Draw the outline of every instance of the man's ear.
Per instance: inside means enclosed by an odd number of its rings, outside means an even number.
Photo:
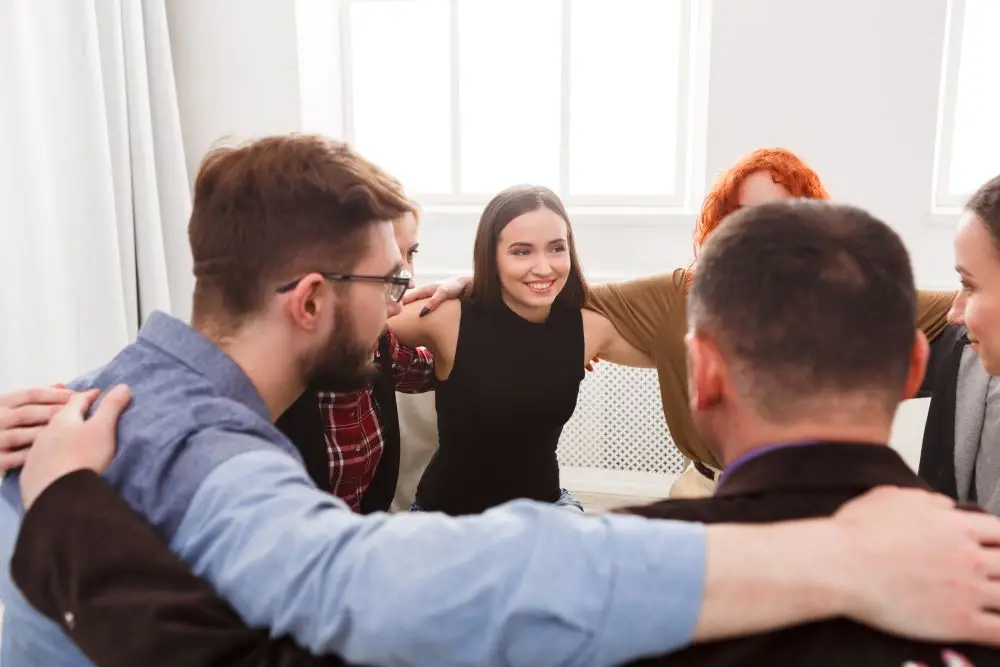
[[[930,354],[930,347],[924,332],[918,329],[915,333],[915,339],[910,351],[909,366],[903,398],[908,399],[916,397],[923,383]]]
[[[722,392],[721,360],[717,347],[708,339],[696,332],[689,332],[685,338],[688,354],[690,407],[693,412],[706,410],[718,404]]]
[[[312,332],[319,327],[320,317],[324,310],[332,307],[331,301],[333,297],[328,290],[324,290],[326,281],[323,277],[313,272],[300,280],[294,289],[287,293],[285,309],[296,325],[304,330]]]

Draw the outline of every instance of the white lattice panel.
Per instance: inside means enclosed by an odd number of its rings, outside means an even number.
[[[576,411],[564,429],[559,448],[561,483],[574,491],[655,498],[666,496],[673,480],[682,470],[684,460],[674,446],[664,422],[656,371],[599,363],[582,383]],[[395,508],[406,510],[412,502],[417,482],[437,446],[437,435],[434,393],[420,395],[397,394],[402,441],[402,460]]]
[[[577,468],[672,477],[682,472],[685,460],[675,447],[664,420],[656,371],[651,369],[638,369],[600,362],[582,383],[576,411],[563,431],[558,453],[561,468]]]

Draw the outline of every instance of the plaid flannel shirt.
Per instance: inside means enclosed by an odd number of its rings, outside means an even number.
[[[326,447],[328,452],[331,487],[335,495],[343,499],[356,512],[360,510],[361,499],[373,478],[383,450],[383,433],[374,402],[373,390],[369,387],[359,392],[349,393],[318,392],[318,399],[324,422]],[[433,389],[434,377],[433,357],[427,348],[411,348],[404,345],[389,331],[395,389],[402,393],[422,393]]]

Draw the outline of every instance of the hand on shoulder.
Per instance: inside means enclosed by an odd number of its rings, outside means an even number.
[[[74,394],[70,389],[58,387],[44,387],[15,391],[0,395],[0,473],[19,467],[24,463],[25,458],[39,431],[69,400]]]
[[[420,316],[425,316],[434,311],[442,304],[458,299],[470,287],[472,280],[472,276],[461,276],[452,278],[440,283],[425,285],[410,291],[404,296],[403,303],[407,305],[417,302],[422,302],[419,311]]]

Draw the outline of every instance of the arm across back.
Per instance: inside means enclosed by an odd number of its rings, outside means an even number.
[[[947,315],[952,303],[957,296],[957,292],[951,291],[933,291],[917,290],[917,327],[922,330],[929,341],[933,342],[948,326]]]
[[[532,667],[553,664],[615,665],[640,655],[669,651],[689,643],[697,621],[704,575],[704,529],[701,525],[643,521],[633,517],[583,518],[544,504],[517,501],[475,517],[457,519],[434,513],[357,516],[313,486],[295,460],[278,452],[255,451],[234,457],[213,470],[195,493],[172,543],[173,548],[223,595],[251,626],[270,627],[274,635],[289,635],[314,653],[334,653],[359,664],[507,665]],[[199,433],[191,447],[209,447],[242,434],[219,431]]]
[[[595,311],[607,318],[626,341],[640,352],[653,357],[659,344],[666,324],[673,317],[686,318],[686,310],[683,306],[684,295],[678,286],[675,272],[622,282],[592,286],[590,298],[584,307]]]
[[[388,345],[389,358],[391,361],[394,386],[395,391],[403,393],[423,393],[434,389],[435,380],[433,354],[425,347],[412,347],[404,345],[389,329],[386,334]]]
[[[649,356],[635,348],[620,334],[606,317],[592,310],[586,309],[582,311],[586,345],[585,357],[588,361],[596,357],[620,365],[643,368],[654,368],[655,364]]]
[[[685,336],[687,332],[685,269],[678,269],[670,273],[618,283],[595,286],[586,307],[606,316],[625,340],[653,361],[657,370],[662,406],[671,437],[678,450],[689,459],[701,462],[717,470],[722,468],[721,462],[703,443],[694,426],[689,404]]]

